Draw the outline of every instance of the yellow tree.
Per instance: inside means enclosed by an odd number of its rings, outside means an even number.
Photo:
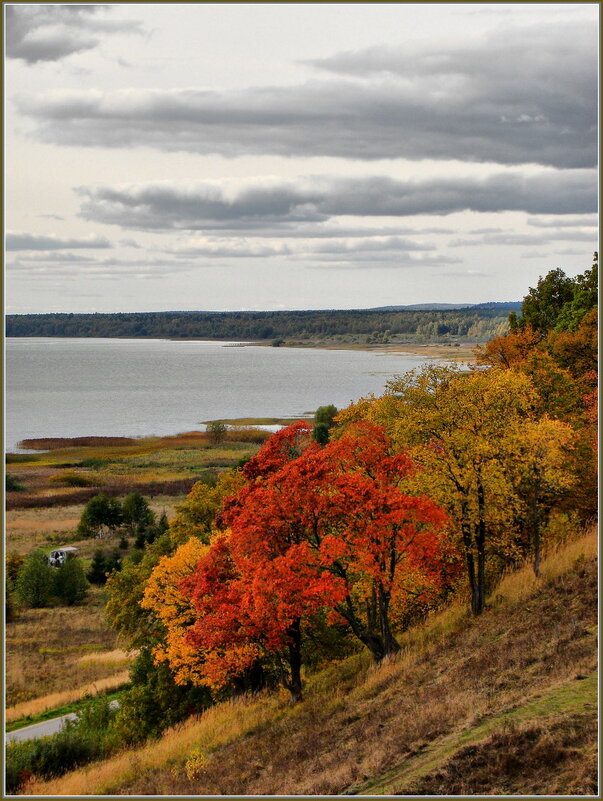
[[[515,432],[515,458],[512,470],[514,475],[513,480],[517,493],[525,505],[525,516],[529,523],[529,530],[533,555],[533,566],[536,577],[540,575],[541,547],[541,532],[556,497],[573,486],[574,478],[568,466],[571,461],[572,450],[576,442],[576,432],[568,425],[545,415],[540,419],[529,421]]]
[[[200,559],[207,553],[209,546],[203,543],[195,537],[191,537],[188,541],[179,547],[174,554],[162,557],[149,578],[140,604],[142,608],[150,611],[162,625],[164,634],[159,643],[154,647],[153,652],[156,662],[164,662],[169,664],[177,684],[200,683],[204,659],[202,652],[188,641],[187,636],[190,628],[196,620],[196,614],[191,598],[180,591],[182,580],[192,575]]]
[[[217,515],[221,509],[226,498],[233,496],[244,486],[246,480],[241,471],[231,469],[221,472],[218,476],[216,484],[212,487],[200,481],[195,484],[182,504],[176,507],[176,515],[170,524],[170,535],[174,543],[185,543],[190,536],[194,536],[207,543],[215,526]]]
[[[411,372],[390,382],[382,399],[366,398],[339,414],[337,421],[341,430],[357,419],[369,419],[384,426],[397,445],[423,467],[412,480],[446,508],[454,523],[464,557],[471,593],[471,607],[475,614],[481,613],[485,605],[487,560],[497,554],[513,555],[516,548],[516,525],[525,510],[525,500],[519,492],[520,486],[527,487],[517,477],[517,452],[523,435],[538,418],[539,400],[530,378],[522,372],[502,369],[479,370],[466,374],[452,368],[431,366],[420,372]],[[545,476],[547,459],[555,464],[554,450],[567,442],[567,428],[560,424],[556,428],[549,420],[548,437],[539,437],[537,430],[526,442],[522,452],[531,447],[529,464]],[[550,480],[547,492],[552,492],[556,481]],[[557,476],[559,485],[565,483]]]

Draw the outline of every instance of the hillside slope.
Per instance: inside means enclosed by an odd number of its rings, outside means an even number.
[[[231,794],[591,794],[596,793],[596,728],[597,598],[596,535],[595,531],[545,562],[542,579],[536,582],[528,568],[507,578],[497,588],[483,617],[474,621],[456,606],[405,637],[401,656],[375,669],[364,655],[354,656],[309,678],[304,702],[290,709],[284,695],[275,694],[223,704],[167,734],[159,742],[50,782],[29,785],[27,792],[38,794],[220,795]]]

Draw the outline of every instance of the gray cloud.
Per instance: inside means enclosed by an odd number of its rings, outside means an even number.
[[[93,49],[109,34],[142,33],[140,22],[130,20],[118,21],[101,18],[97,15],[111,9],[110,5],[40,4],[26,4],[6,5],[6,54],[8,58],[20,59],[29,64],[57,61],[70,55]]]
[[[6,251],[29,250],[49,250],[72,249],[105,249],[113,247],[107,238],[97,235],[80,238],[62,238],[55,235],[40,235],[25,233],[9,232],[6,236],[5,245]]]
[[[382,47],[335,56],[313,64],[332,74],[298,86],[258,87],[233,91],[130,89],[110,92],[97,90],[48,93],[16,99],[22,112],[39,120],[38,135],[45,141],[67,145],[114,147],[151,147],[167,151],[187,151],[204,154],[217,153],[231,157],[249,154],[332,156],[367,160],[388,158],[445,159],[511,164],[536,163],[564,168],[593,167],[597,164],[597,30],[594,24],[566,23],[519,30],[455,48],[408,52],[408,48]]]
[[[63,264],[68,263],[79,264],[96,262],[93,258],[79,254],[60,251],[36,251],[38,252],[22,253],[18,258],[19,265],[31,265],[53,263],[59,263]],[[18,263],[16,259],[12,264]]]
[[[519,210],[534,214],[590,213],[597,208],[597,182],[595,170],[547,171],[536,174],[504,173],[481,179],[473,178],[429,179],[413,182],[396,180],[382,176],[347,179],[319,176],[295,180],[251,183],[234,193],[214,184],[182,185],[166,183],[128,186],[81,188],[76,190],[82,199],[80,214],[86,220],[140,230],[264,230],[268,227],[294,226],[299,223],[320,223],[341,215],[402,217],[422,214],[443,215],[461,211],[493,212]]]

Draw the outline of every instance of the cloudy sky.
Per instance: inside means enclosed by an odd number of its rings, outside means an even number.
[[[392,304],[518,300],[548,271],[559,266],[572,276],[588,268],[597,243],[597,136],[598,4],[347,4],[174,4],[66,5],[5,3],[5,136],[6,312],[364,308]]]

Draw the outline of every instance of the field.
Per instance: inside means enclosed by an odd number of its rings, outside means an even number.
[[[47,552],[61,545],[75,545],[86,567],[97,548],[112,549],[119,547],[119,537],[101,539],[82,539],[76,531],[86,500],[101,492],[120,498],[135,490],[144,495],[157,516],[165,512],[169,519],[195,482],[233,465],[255,452],[268,433],[255,428],[229,426],[223,442],[212,443],[205,432],[190,432],[176,436],[135,440],[120,438],[79,438],[75,440],[49,440],[24,443],[34,449],[47,448],[43,453],[7,454],[7,470],[23,489],[7,493],[6,532],[6,553],[25,555],[38,547]],[[6,662],[7,722],[63,706],[88,694],[115,689],[127,682],[127,669],[131,656],[122,651],[116,636],[105,624],[103,590],[93,587],[84,603],[71,607],[20,610],[6,628]],[[119,551],[123,556],[133,546],[129,543]]]

